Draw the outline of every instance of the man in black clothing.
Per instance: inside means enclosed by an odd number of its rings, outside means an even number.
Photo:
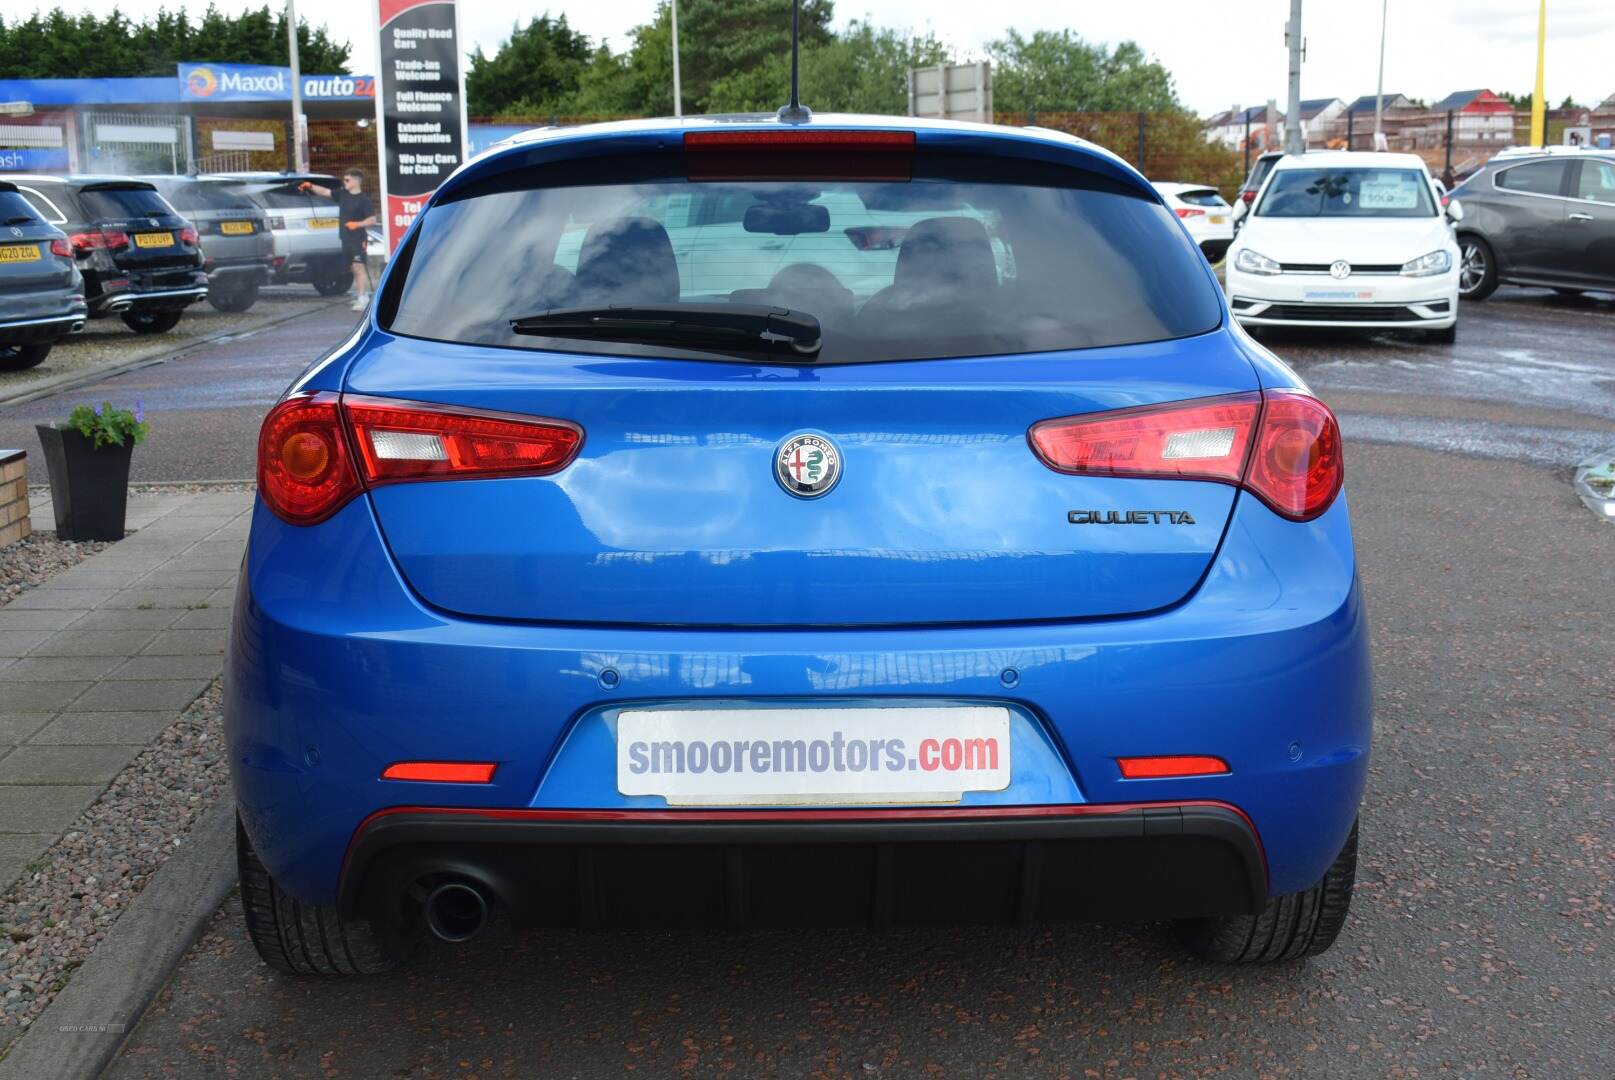
[[[363,190],[365,176],[362,170],[352,167],[342,175],[343,191],[335,194],[327,187],[306,181],[299,185],[299,190],[310,191],[328,198],[334,197],[338,204],[343,258],[351,266],[355,295],[353,310],[362,312],[368,304],[371,290],[367,259],[367,227],[376,223],[377,219],[371,199]]]

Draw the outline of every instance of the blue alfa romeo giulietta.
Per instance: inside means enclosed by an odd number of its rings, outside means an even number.
[[[261,426],[256,504],[230,641],[227,708],[245,922],[265,962],[286,972],[355,974],[386,970],[426,933],[464,941],[499,907],[521,925],[774,925],[1125,919],[1169,922],[1191,951],[1219,962],[1279,961],[1320,953],[1340,934],[1350,900],[1371,731],[1370,662],[1335,419],[1290,370],[1234,326],[1212,270],[1148,182],[1115,154],[1057,132],[907,119],[819,115],[647,121],[534,132],[485,152],[446,180],[407,233],[361,326],[288,389]]]

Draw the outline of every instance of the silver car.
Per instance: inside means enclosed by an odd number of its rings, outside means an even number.
[[[342,255],[337,203],[332,199],[297,189],[305,181],[335,190],[342,186],[332,175],[257,172],[217,174],[232,181],[266,213],[274,247],[272,277],[274,283],[309,283],[322,295],[338,295],[350,289],[352,271]]]
[[[19,371],[39,365],[61,337],[83,328],[87,315],[83,279],[75,261],[72,246],[63,231],[46,222],[11,182],[0,180],[0,371]]]
[[[273,243],[266,214],[232,180],[207,176],[144,176],[197,230],[205,260],[209,303],[220,312],[244,312],[255,304],[261,287],[269,282],[273,255]]]

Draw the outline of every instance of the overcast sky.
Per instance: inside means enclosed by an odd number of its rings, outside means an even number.
[[[931,30],[966,57],[979,55],[984,44],[1012,26],[1027,34],[1038,29],[1070,29],[1090,40],[1110,42],[1134,39],[1174,74],[1181,99],[1201,113],[1285,98],[1287,65],[1282,33],[1289,0],[1148,0],[1128,3],[1115,0],[996,0],[990,3],[937,3],[933,0],[838,0],[837,24],[863,17],[877,24]],[[1389,0],[1389,27],[1384,89],[1434,101],[1453,90],[1479,87],[1529,93],[1534,79],[1537,0]],[[1302,84],[1303,97],[1351,97],[1375,91],[1381,5],[1373,0],[1312,0],[1303,17],[1308,49]],[[1554,105],[1568,95],[1592,105],[1615,93],[1615,0],[1549,0],[1546,95]],[[492,53],[515,21],[545,10],[566,15],[572,27],[621,49],[631,28],[651,18],[655,0],[590,0],[586,3],[548,3],[544,0],[461,0],[462,29],[468,43]],[[301,1],[298,15],[310,23],[321,23],[353,45],[353,71],[373,74],[376,54],[370,24],[375,0]],[[201,12],[208,0],[119,0],[118,7],[137,18],[163,5]],[[260,6],[265,0],[214,0],[225,10]],[[87,6],[104,12],[114,5],[103,0]],[[69,10],[83,5],[72,0],[57,0]]]

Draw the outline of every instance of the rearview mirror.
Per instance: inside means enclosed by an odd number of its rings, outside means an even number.
[[[1448,219],[1453,223],[1457,223],[1463,220],[1464,212],[1460,201],[1456,199],[1450,199],[1446,205],[1445,212]]]
[[[821,204],[803,203],[759,203],[748,208],[744,216],[743,227],[746,232],[779,235],[791,235],[828,232],[830,225],[829,209]]]

